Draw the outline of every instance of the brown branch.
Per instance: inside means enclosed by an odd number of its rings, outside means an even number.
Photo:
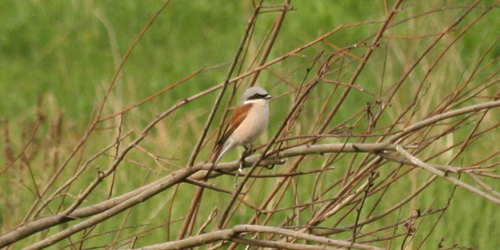
[[[324,246],[319,246],[299,244],[295,244],[279,241],[253,240],[240,236],[249,233],[266,233],[277,234],[298,239],[314,242],[325,245],[331,245],[337,247],[348,247],[353,249],[372,250],[381,250],[383,249],[363,244],[356,243],[352,243],[348,241],[336,240],[299,232],[292,230],[277,227],[254,225],[237,225],[230,229],[226,229],[218,230],[200,235],[193,236],[188,238],[176,241],[153,245],[140,248],[142,250],[157,250],[161,249],[165,250],[170,249],[186,249],[222,240],[232,241],[253,246],[293,249],[338,249]]]
[[[452,183],[457,186],[459,186],[468,190],[495,203],[500,205],[500,199],[496,198],[470,185],[451,177],[446,176],[444,172],[440,171],[412,155],[403,148],[397,145],[396,149],[399,153],[420,167],[446,180]]]

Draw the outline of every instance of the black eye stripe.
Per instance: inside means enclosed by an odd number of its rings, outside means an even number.
[[[257,93],[253,95],[248,98],[248,100],[261,99],[265,98],[267,95],[268,94],[259,94]]]

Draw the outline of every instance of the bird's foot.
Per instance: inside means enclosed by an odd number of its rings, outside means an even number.
[[[238,172],[241,173],[243,172],[244,162],[244,157],[239,161],[239,165]]]

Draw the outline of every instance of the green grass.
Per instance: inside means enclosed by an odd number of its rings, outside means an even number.
[[[18,224],[36,198],[36,189],[42,188],[80,140],[91,119],[93,111],[111,81],[116,67],[141,31],[163,3],[159,1],[30,1],[22,0],[0,2],[0,13],[3,23],[0,27],[0,104],[1,116],[8,119],[12,145],[15,154],[19,154],[38,122],[42,123],[29,150],[46,149],[32,152],[34,182],[26,165],[21,164],[0,177],[4,199],[0,204],[1,235]],[[199,74],[188,81],[123,115],[123,133],[133,132],[123,145],[137,137],[146,124],[180,100],[222,82],[244,32],[252,7],[243,1],[173,1],[147,31],[128,59],[104,109],[104,116],[115,113],[148,97],[198,70],[224,64]],[[344,28],[321,43],[300,53],[308,57],[293,57],[269,68],[298,87],[307,73],[302,65],[312,65],[312,59],[322,51],[333,51],[326,42],[340,47],[358,44],[350,53],[360,56],[367,50],[362,45],[373,39],[363,40],[377,31],[386,13],[379,0],[360,4],[354,1],[327,2],[321,1],[292,1],[295,10],[289,12],[270,57],[274,59],[341,25],[370,21],[374,23]],[[455,87],[475,73],[474,68],[485,53],[484,70],[474,76],[474,82],[480,82],[495,74],[494,66],[485,67],[500,54],[498,45],[487,53],[488,49],[498,37],[497,28],[500,23],[496,10],[482,17],[445,55],[438,67],[429,74],[424,95],[415,116],[405,115],[404,122],[421,120]],[[417,39],[396,39],[389,36],[414,36],[441,32],[444,25],[459,17],[464,8],[456,8],[429,14],[390,28],[356,83],[377,96],[384,96],[390,85],[404,74],[436,36],[430,36]],[[497,206],[458,187],[450,205],[422,249],[435,249],[443,236],[446,240],[443,245],[449,247],[455,243],[478,249],[491,249],[500,246]],[[157,155],[174,158],[170,162],[184,167],[199,136],[216,95],[210,94],[184,106],[157,125],[141,146]],[[99,233],[116,229],[123,225],[151,228],[184,217],[186,207],[175,205],[179,203],[188,205],[192,197],[183,197],[182,193],[192,193],[192,187],[182,184],[177,194],[165,192],[98,226],[94,232]],[[168,174],[153,159],[138,151],[133,151],[117,172],[113,196],[124,193]],[[440,54],[431,52],[408,78],[384,116],[380,127],[389,125],[404,109],[430,66]],[[403,219],[411,209],[437,209],[445,206],[453,186],[440,178],[400,212]],[[62,185],[84,161],[115,140],[116,130],[102,130],[92,134],[81,158],[75,156],[57,182]],[[318,102],[308,102],[295,133],[308,134],[323,102],[335,86],[326,84],[317,88],[312,95]],[[398,188],[384,198],[376,213],[405,197],[411,191],[430,177],[424,170],[415,170],[414,176],[398,180]],[[107,169],[113,158],[99,157],[67,192],[76,195],[94,179],[98,169]],[[264,140],[271,138],[293,102],[286,96],[271,103],[273,115],[270,129]],[[138,247],[175,239],[179,221],[171,227],[165,226],[138,240]],[[452,164],[458,166],[477,162],[491,146],[483,138]],[[292,89],[269,72],[263,71],[257,81],[270,90],[276,96]],[[375,98],[371,95],[354,90],[342,106],[357,111]],[[440,7],[408,2],[396,18],[400,20]],[[274,22],[277,13],[265,13],[256,22],[255,37],[262,38]],[[259,191],[248,194],[249,199],[258,204],[265,196],[265,192],[274,186],[275,179],[258,180]],[[97,203],[109,192],[110,182],[106,180],[86,201],[85,205]],[[215,206],[224,207],[229,195],[207,191],[214,199],[203,206],[207,212]],[[299,179],[301,202],[307,202],[312,191],[311,178]],[[335,170],[326,174],[323,181],[342,176],[350,159],[343,159],[335,164]],[[359,64],[346,64],[334,78],[344,81],[349,79]],[[114,239],[112,232],[87,241],[84,248],[101,245]],[[464,26],[460,26],[432,50],[440,52],[456,37]],[[424,218],[419,226],[425,232],[432,227],[438,215],[432,215]],[[245,223],[253,210],[242,208],[233,224]],[[353,114],[343,109],[333,118],[332,128]],[[453,134],[451,141],[465,138],[473,125],[469,125]],[[215,182],[227,189],[232,189],[232,177],[224,177]],[[281,206],[294,205],[293,192],[289,189]],[[15,245],[15,250],[36,241],[38,235]],[[290,214],[285,210],[272,218],[280,223]],[[424,159],[436,153],[432,147],[418,155]],[[207,160],[212,140],[197,161]],[[263,173],[280,173],[290,165],[284,165]],[[463,21],[467,24],[483,10],[478,9]],[[55,201],[42,216],[59,210]],[[99,127],[116,126],[119,120],[111,119]],[[427,235],[418,233],[414,240],[414,248]],[[58,130],[56,125],[59,113],[63,114],[62,130]],[[256,53],[259,43],[251,42],[249,54]],[[398,217],[395,213],[380,224],[394,222]],[[435,161],[444,165],[448,155],[442,155]],[[487,90],[492,96],[500,89],[494,85]],[[491,115],[484,124],[495,124],[495,115]],[[366,123],[355,128],[354,132],[364,132]],[[309,162],[311,167],[320,166],[323,160]],[[398,249],[400,242],[395,240],[391,249]],[[66,197],[63,207],[71,204],[72,200]],[[175,198],[170,219],[168,210]],[[348,218],[344,225],[352,224],[353,218]],[[499,183],[491,182],[492,187],[500,188]],[[497,162],[499,157],[494,157],[488,163]],[[381,169],[381,173],[389,173],[390,169]],[[79,234],[72,237],[75,241],[81,238]],[[62,242],[56,246],[61,247],[70,242]],[[14,195],[20,188],[23,195]],[[340,95],[336,93],[331,105]],[[237,158],[234,152],[228,159]],[[62,138],[59,145],[54,138]],[[127,237],[126,229],[120,237]],[[351,236],[341,234],[340,239]],[[338,189],[328,194],[334,196]]]

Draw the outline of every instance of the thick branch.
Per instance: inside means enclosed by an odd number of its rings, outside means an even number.
[[[466,189],[499,205],[500,205],[500,200],[468,184],[448,176],[443,172],[435,168],[412,155],[407,151],[401,147],[397,147],[397,151],[401,154],[406,158],[411,161],[418,166],[456,185]]]
[[[241,242],[249,245],[291,249],[337,249],[324,246],[296,244],[285,242],[262,240],[257,240],[244,238],[240,235],[248,233],[264,233],[280,235],[314,242],[325,245],[330,245],[338,247],[348,247],[352,249],[373,250],[381,250],[383,249],[371,246],[342,240],[336,240],[300,232],[288,229],[284,229],[280,227],[265,226],[259,225],[237,225],[230,229],[218,230],[200,235],[189,237],[190,238],[139,248],[142,250],[156,250],[179,249],[183,249],[190,248],[222,240]]]

